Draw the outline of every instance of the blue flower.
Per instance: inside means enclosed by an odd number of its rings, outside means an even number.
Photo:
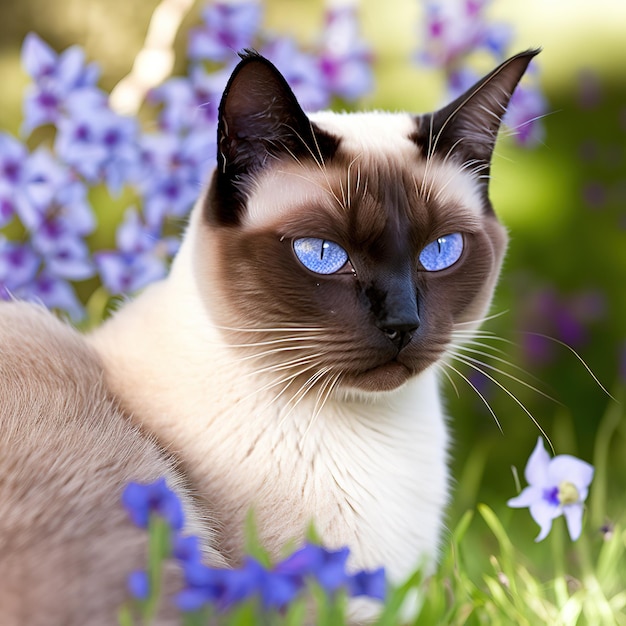
[[[380,568],[372,571],[361,571],[349,577],[348,582],[348,589],[350,596],[355,597],[360,596],[364,596],[384,601],[386,596],[386,578],[384,568]]]
[[[326,83],[326,89],[333,94],[348,100],[354,100],[368,93],[373,88],[372,59],[372,54],[370,49],[360,37],[356,11],[353,7],[345,6],[329,10],[326,15],[326,25],[319,59],[322,75]]]
[[[149,99],[150,103],[163,105],[159,118],[159,124],[162,129],[168,132],[182,133],[208,131],[215,135],[217,127],[218,107],[222,93],[226,85],[231,72],[231,68],[216,71],[208,72],[201,66],[195,66],[190,69],[189,76],[185,78],[178,77],[172,78],[150,92]]]
[[[175,253],[179,243],[177,239],[162,237],[160,228],[151,228],[144,224],[136,210],[129,209],[122,224],[118,228],[116,234],[117,249],[95,252],[94,259],[102,282],[111,294],[118,294],[134,292],[165,275],[167,268],[167,260]]]
[[[22,61],[27,73],[34,79],[34,84],[29,90],[24,101],[24,117],[23,132],[29,133],[36,127],[49,123],[57,123],[61,118],[67,98],[76,90],[92,89],[98,78],[99,72],[95,64],[85,66],[83,50],[77,46],[72,46],[59,55],[34,33],[30,33],[26,36],[22,49]]]
[[[13,217],[15,213],[15,193],[22,183],[24,167],[25,162],[28,156],[28,151],[25,145],[11,136],[5,133],[0,133],[0,227],[6,225]]]
[[[31,281],[23,285],[21,289],[16,290],[14,295],[21,299],[40,303],[51,309],[59,309],[67,312],[72,320],[78,321],[84,317],[84,309],[77,297],[72,287],[68,281],[53,275],[44,269]]]
[[[132,597],[138,600],[146,600],[150,594],[150,583],[148,573],[144,570],[138,570],[133,572],[128,576],[127,583],[127,588]]]
[[[300,104],[305,111],[317,111],[328,107],[330,99],[329,87],[316,57],[301,51],[293,40],[284,37],[268,44],[262,50],[262,54],[272,61],[283,75],[293,91]]]
[[[334,551],[312,544],[308,543],[300,549],[275,566],[273,571],[277,573],[290,576],[303,583],[308,578],[315,579],[326,592],[333,593],[348,583],[348,575],[346,571],[346,565],[349,554],[349,548],[344,548]]]
[[[542,141],[545,134],[545,130],[541,120],[546,113],[548,107],[547,102],[538,85],[537,80],[532,83],[528,80],[517,86],[512,96],[503,120],[506,125],[515,132],[515,136],[518,143],[525,146],[531,146],[536,145]],[[531,77],[534,66],[531,61]]]
[[[55,144],[55,152],[64,162],[71,166],[90,183],[105,181],[112,193],[118,193],[124,184],[131,181],[137,172],[139,164],[139,151],[137,143],[137,120],[116,114],[109,109],[104,94],[95,90],[81,90],[68,97],[65,116],[58,122]]]
[[[508,505],[514,508],[529,507],[531,516],[542,527],[536,541],[541,541],[547,536],[551,528],[553,519],[564,514],[571,539],[575,540],[581,535],[584,504],[595,469],[588,463],[569,455],[558,455],[551,460],[540,437],[525,469],[525,476],[529,485],[516,497],[509,500]]]
[[[147,528],[151,514],[156,514],[165,520],[173,530],[180,530],[185,522],[181,503],[177,495],[168,487],[164,478],[161,478],[152,483],[144,485],[132,482],[127,485],[122,495],[122,502],[134,523],[141,528]]]
[[[200,27],[191,30],[189,36],[188,57],[196,61],[206,60],[215,61],[223,61],[233,57],[237,51],[251,47],[254,39],[259,29],[262,16],[262,8],[260,3],[256,1],[246,1],[237,3],[218,1],[206,7],[203,12],[204,24]]]
[[[427,0],[425,7],[424,31],[425,49],[421,57],[426,63],[449,70],[458,66],[461,59],[475,50],[481,48],[500,53],[506,48],[511,36],[511,29],[505,24],[489,24],[484,11],[491,0]]]
[[[41,259],[33,250],[29,244],[23,244],[13,243],[0,236],[0,299],[9,299],[17,295],[23,287],[31,284],[34,280],[41,263]]]

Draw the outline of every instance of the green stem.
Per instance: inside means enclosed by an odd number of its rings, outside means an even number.
[[[157,613],[161,598],[163,578],[163,562],[169,556],[170,550],[170,529],[168,523],[158,515],[151,515],[148,529],[149,535],[148,558],[148,573],[150,584],[150,594],[144,606],[143,611],[144,622],[147,625],[151,624]]]

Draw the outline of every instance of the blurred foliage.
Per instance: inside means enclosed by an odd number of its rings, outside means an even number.
[[[543,3],[535,1],[513,7],[513,2],[494,0],[495,10],[519,28],[519,49],[542,43],[544,50],[539,60],[543,84],[552,112],[546,118],[545,145],[524,152],[505,139],[499,142],[492,172],[492,196],[496,210],[511,232],[511,244],[493,310],[501,315],[487,322],[485,328],[506,341],[485,340],[506,353],[495,355],[511,362],[514,367],[486,360],[554,397],[558,404],[501,374],[492,374],[517,396],[549,435],[558,453],[571,453],[591,462],[607,461],[605,516],[624,519],[624,494],[626,490],[626,429],[624,404],[614,404],[573,353],[555,342],[541,360],[529,356],[526,331],[558,336],[558,324],[536,301],[549,291],[579,323],[584,332],[575,349],[612,394],[622,396],[626,375],[626,172],[626,84],[623,79],[624,37],[615,38],[616,22],[625,25],[623,9],[604,15],[598,5],[580,13],[582,3],[553,2],[564,14],[558,27],[543,16]],[[141,44],[156,0],[1,0],[0,5],[0,67],[6,83],[0,98],[0,128],[18,131],[21,100],[26,79],[19,69],[19,50],[24,34],[33,29],[59,51],[74,43],[84,46],[89,59],[98,61],[103,70],[102,86],[108,90],[128,71]],[[531,546],[536,529],[527,512],[506,510],[503,503],[516,492],[510,466],[516,466],[520,473],[539,433],[531,420],[511,397],[491,382],[474,378],[502,424],[502,434],[479,397],[458,379],[459,398],[446,382],[454,438],[452,462],[456,485],[450,517],[452,526],[465,510],[483,500],[496,508],[512,539]],[[368,107],[427,109],[440,105],[442,77],[415,65],[413,56],[418,44],[419,1],[397,0],[386,3],[362,2],[365,37],[371,40],[376,52],[377,92],[364,103]],[[302,0],[269,0],[266,20],[271,27],[311,39],[321,24],[321,3]],[[101,224],[101,232],[111,239],[122,209],[117,206]],[[494,539],[472,526],[476,550],[491,550]],[[594,311],[576,311],[575,300],[591,293],[598,303]],[[593,455],[599,433],[609,437],[602,458]],[[550,559],[542,545],[528,552],[544,563]],[[197,2],[187,20],[191,22],[200,10]],[[604,18],[607,31],[592,28]],[[604,522],[591,512],[594,523]]]

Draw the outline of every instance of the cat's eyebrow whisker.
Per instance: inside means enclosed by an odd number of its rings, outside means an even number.
[[[362,157],[359,153],[349,164],[347,170],[347,181],[346,185],[347,191],[347,200],[346,209],[350,210],[351,206],[351,169],[355,162],[356,162]],[[358,193],[358,189],[360,180],[360,167],[361,166],[357,165],[357,178],[356,185],[355,194]]]
[[[346,192],[344,188],[343,182],[340,178],[339,183],[342,200],[342,205],[344,210],[347,210],[348,205],[347,202],[346,196]],[[348,193],[349,195],[349,190]]]
[[[424,198],[424,192],[427,178],[429,173],[431,160],[434,153],[434,147],[432,147],[434,120],[432,114],[429,119],[429,135],[425,166],[419,192],[419,196]]]
[[[446,164],[455,149],[459,144],[462,140],[462,137],[454,143],[448,151],[443,160],[443,164]],[[426,196],[426,202],[430,202],[431,197],[432,193],[436,180],[437,176],[432,176]],[[455,175],[450,177],[444,186],[444,190],[456,176],[456,172]],[[436,199],[440,196],[441,190],[437,194]],[[426,179],[426,170],[424,173],[424,182]],[[427,165],[427,167],[430,162],[430,158]]]
[[[530,418],[549,445],[554,455],[555,453],[554,448],[549,437],[537,420],[522,402],[498,380],[482,369],[476,364],[466,358],[457,354],[453,356],[455,360],[471,368],[480,373],[494,383],[512,399],[526,414]]]
[[[469,170],[471,174],[476,176],[481,171],[489,168],[489,164],[483,162],[478,160],[469,160],[462,165],[455,173],[453,176],[448,177],[446,182],[437,192],[433,200],[438,201],[449,185],[453,183],[457,175],[462,171]],[[427,200],[428,202],[430,199],[430,194],[432,190],[432,186],[434,185],[434,179],[433,179]]]
[[[465,359],[473,364],[486,368],[510,379],[519,384],[524,386],[538,394],[562,406],[562,403],[557,400],[553,397],[527,382],[512,374],[502,369],[471,356],[454,350],[448,351],[453,357]],[[527,375],[532,376],[522,368],[508,361],[478,350],[474,350],[470,348],[466,348],[466,350],[483,355],[503,363],[520,371]]]
[[[317,154],[313,151],[309,145],[295,128],[288,126],[289,130],[297,137],[306,150],[310,154],[326,181],[330,193],[343,210],[345,207],[345,197],[343,204],[337,196],[332,188],[331,184],[321,150],[315,133],[313,127],[312,122],[309,121],[312,136],[314,141]],[[288,152],[295,158],[292,151],[286,146],[285,147]],[[299,165],[303,166],[300,161],[296,159]]]
[[[484,404],[493,418],[499,430],[503,435],[503,430],[500,422],[498,418],[487,400],[480,390],[472,383],[470,379],[466,376],[459,370],[451,364],[444,361],[442,362],[442,366],[449,368],[463,379],[474,391],[477,394]]]
[[[299,178],[313,184],[326,194],[342,208],[343,211],[344,206],[339,198],[332,189],[328,180],[327,181],[327,186],[323,185],[316,181],[311,179],[311,177],[304,174],[300,174],[296,172],[290,171],[281,170],[277,170],[278,173]],[[305,166],[301,166],[305,169]]]

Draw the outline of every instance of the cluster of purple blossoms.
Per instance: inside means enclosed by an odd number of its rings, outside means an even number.
[[[365,596],[383,601],[387,590],[384,569],[348,573],[346,567],[350,551],[346,548],[334,551],[309,543],[275,565],[267,567],[254,558],[247,557],[239,568],[230,569],[210,567],[203,564],[199,537],[183,535],[184,519],[181,503],[176,494],[167,487],[164,479],[160,479],[151,484],[143,485],[130,482],[123,493],[122,502],[134,523],[139,527],[147,529],[152,515],[158,516],[166,522],[172,532],[171,555],[183,569],[185,585],[175,598],[178,608],[184,612],[193,612],[209,605],[220,611],[227,611],[236,604],[257,597],[263,610],[281,610],[304,593],[308,584],[314,580],[330,597],[342,590],[352,597]],[[132,596],[144,601],[150,594],[150,575],[144,570],[133,572],[129,577],[127,586]]]
[[[523,346],[526,359],[535,366],[548,364],[555,359],[559,341],[574,349],[580,349],[590,341],[590,325],[602,319],[606,315],[607,305],[605,296],[599,290],[586,290],[567,295],[561,294],[549,286],[538,291],[528,300],[524,315],[524,325],[535,330],[524,334]]]
[[[470,56],[479,51],[489,54],[497,62],[503,62],[509,51],[513,30],[509,24],[490,22],[486,13],[492,0],[426,0],[424,7],[424,16],[422,34],[424,45],[418,56],[419,61],[443,70],[447,79],[448,99],[454,99],[475,83],[481,77],[470,65]],[[544,131],[540,121],[548,106],[539,86],[536,66],[531,62],[530,71],[515,91],[504,119],[505,124],[515,133],[516,140],[523,146],[534,146],[543,139]]]
[[[21,131],[25,141],[40,127],[50,146],[30,150],[26,143],[2,132],[0,138],[0,297],[33,300],[66,312],[76,321],[84,315],[84,308],[75,292],[75,283],[96,277],[111,295],[132,292],[163,276],[178,244],[174,237],[167,237],[187,215],[215,161],[217,116],[220,96],[241,49],[253,47],[277,63],[306,109],[326,108],[333,98],[354,101],[372,88],[371,54],[359,37],[357,17],[353,9],[330,9],[324,34],[314,51],[304,52],[289,37],[271,38],[261,31],[263,12],[260,1],[249,0],[241,2],[213,2],[204,9],[202,25],[190,32],[188,53],[189,70],[186,76],[172,78],[149,94],[147,104],[157,115],[156,131],[143,132],[136,118],[119,115],[109,105],[108,95],[97,87],[99,72],[95,64],[86,64],[83,51],[75,45],[58,54],[33,33],[26,37],[22,51],[22,65],[33,81],[24,98],[24,120]],[[96,218],[88,192],[95,187],[105,188],[112,198],[131,195],[137,208],[129,207],[116,233],[116,248],[91,252],[86,240],[96,229]]]

